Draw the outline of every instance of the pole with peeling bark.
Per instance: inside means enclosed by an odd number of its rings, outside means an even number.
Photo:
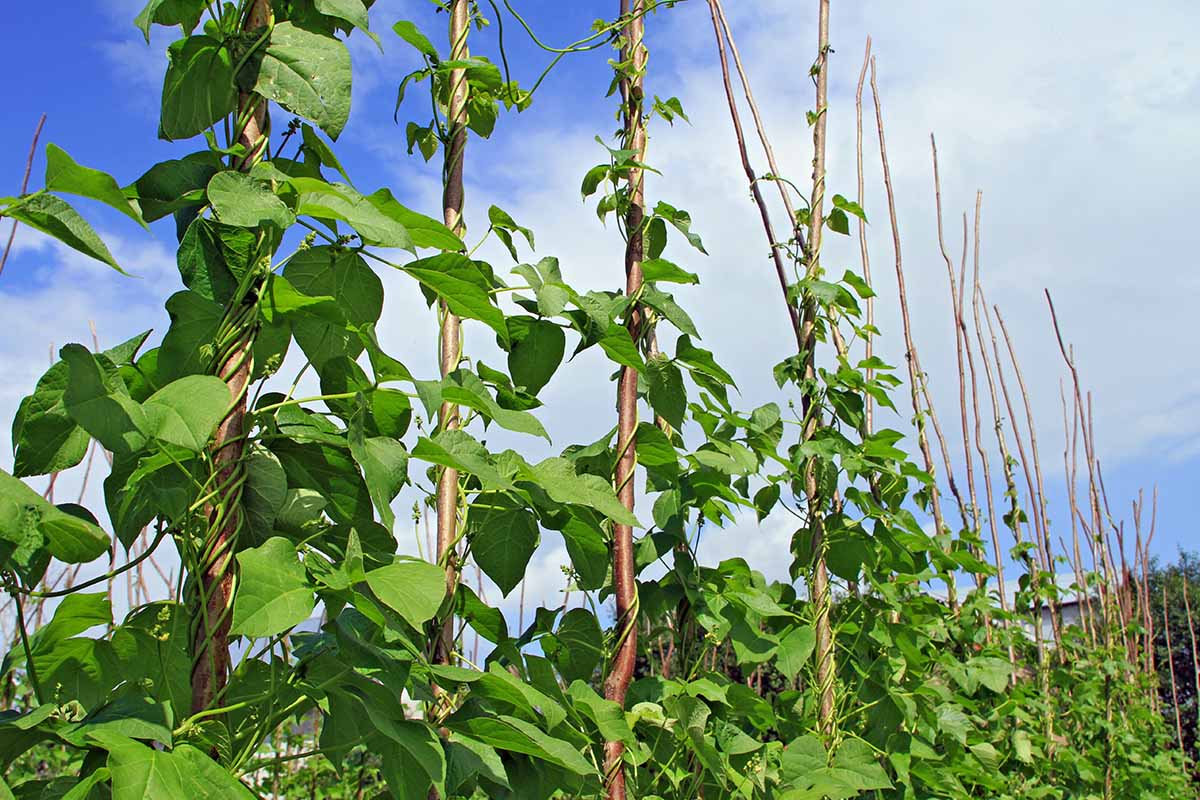
[[[243,524],[242,492],[245,481],[243,457],[248,384],[253,371],[252,349],[257,330],[256,287],[251,287],[241,300],[227,309],[218,336],[214,373],[226,381],[231,393],[231,410],[219,424],[209,450],[215,486],[215,499],[206,506],[207,528],[197,565],[194,629],[192,640],[192,713],[210,708],[225,686],[230,668],[229,633],[236,580],[234,554],[238,534]],[[238,101],[238,121],[245,120],[235,139],[245,150],[234,166],[246,173],[266,154],[269,128],[266,99],[254,93],[241,92]],[[269,0],[253,0],[241,27],[246,32],[258,31],[272,24],[272,12]]]
[[[447,119],[448,135],[444,150],[443,183],[444,223],[460,238],[466,230],[463,221],[464,193],[464,163],[467,138],[467,107],[469,100],[469,88],[465,69],[451,69]],[[459,471],[445,466],[438,475],[437,498],[437,560],[445,569],[447,595],[456,591],[459,566],[455,543],[458,537],[459,513]],[[462,355],[462,335],[460,318],[452,312],[444,300],[439,302],[440,331],[439,344],[440,375],[444,378],[457,369]],[[469,0],[452,0],[450,7],[449,34],[451,59],[456,61],[468,58]],[[443,664],[450,663],[454,640],[453,618],[448,616],[443,622],[434,645],[434,661]],[[458,429],[461,420],[459,406],[445,401],[439,411],[439,429],[443,431]]]
[[[623,707],[636,662],[638,601],[635,573],[632,526],[620,523],[613,523],[613,578],[616,606],[616,646],[609,672],[604,683],[604,697]],[[648,55],[644,42],[644,0],[621,0],[620,13],[625,20],[621,58],[625,71],[620,80],[624,125],[623,148],[635,152],[634,162],[644,164],[647,141],[644,114],[643,78]],[[633,512],[635,497],[634,474],[636,469],[637,389],[638,375],[636,369],[626,366],[621,369],[618,385],[618,455],[615,474],[615,488],[622,506]],[[627,239],[624,263],[627,297],[635,299],[642,287],[644,200],[644,171],[633,166],[626,177],[628,204],[624,220]],[[623,759],[624,745],[620,740],[607,740],[605,744],[605,789],[609,800],[623,800],[627,797]],[[636,301],[628,309],[627,332],[635,344],[642,340],[642,313]]]

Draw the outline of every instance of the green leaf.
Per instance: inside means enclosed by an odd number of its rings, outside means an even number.
[[[333,184],[317,178],[297,177],[289,181],[298,193],[297,214],[310,216],[321,219],[336,219],[350,224],[366,244],[414,250],[414,243],[405,226],[393,217],[382,212],[368,199],[349,186],[341,184]]]
[[[296,290],[311,297],[332,297],[346,320],[341,325],[315,315],[293,320],[295,339],[318,370],[330,359],[339,355],[354,359],[362,352],[363,344],[357,333],[347,326],[357,327],[378,321],[383,306],[383,286],[379,278],[358,254],[322,246],[302,250],[292,257],[284,267],[283,274]]]
[[[287,498],[287,475],[277,457],[260,445],[255,445],[244,455],[242,463],[247,477],[242,492],[242,507],[247,527],[242,532],[239,542],[240,546],[258,546],[266,542],[273,534],[277,517]]]
[[[103,732],[126,736],[130,738],[157,741],[168,747],[172,745],[172,733],[168,709],[163,705],[141,694],[123,694],[92,712],[62,736],[76,746],[85,746],[84,738],[88,735]]]
[[[659,258],[645,261],[642,265],[643,277],[646,282],[666,282],[684,284],[699,284],[699,279],[697,275],[686,271],[671,262],[664,259]]]
[[[965,746],[968,732],[972,727],[969,719],[958,705],[950,703],[942,703],[936,710],[938,730],[956,740],[960,744]]]
[[[240,571],[239,584],[233,611],[231,633],[256,638],[268,638],[291,628],[309,618],[315,607],[315,598],[312,588],[308,585],[306,573],[297,556],[295,545],[281,537],[271,537],[260,547],[244,550],[237,555]]]
[[[107,764],[112,777],[112,800],[177,800],[184,797],[199,800],[251,800],[255,796],[225,769],[205,753],[189,745],[180,745],[170,752],[157,750],[124,737],[107,734],[93,737],[109,753]]]
[[[492,717],[481,716],[460,720],[450,719],[447,724],[452,729],[466,734],[498,749],[526,754],[544,760],[578,775],[594,775],[596,770],[570,743],[548,735],[535,726],[523,720],[507,715]]]
[[[850,200],[839,194],[833,194],[832,203],[835,208],[840,209],[849,214],[856,216],[864,222],[868,222],[865,212],[860,204]]]
[[[1009,662],[1001,658],[985,656],[979,656],[971,659],[967,664],[967,669],[975,673],[980,683],[997,694],[1004,694],[1008,689],[1013,669]]]
[[[611,168],[611,164],[607,163],[597,165],[588,170],[582,182],[581,189],[582,198],[585,199],[596,192],[602,182],[607,179]]]
[[[786,746],[781,757],[782,777],[786,786],[806,778],[812,773],[827,767],[828,763],[825,748],[816,735],[808,734],[795,739]]]
[[[203,450],[215,429],[231,408],[232,400],[229,386],[222,380],[214,376],[193,375],[174,381],[153,394],[142,406],[145,416],[145,431],[147,435],[197,453]]]
[[[442,568],[428,562],[411,560],[398,560],[391,564],[368,572],[366,576],[368,585],[380,601],[396,612],[410,624],[418,628],[436,615],[446,595],[446,575]]]
[[[507,596],[524,578],[527,565],[539,542],[540,531],[536,517],[528,509],[518,506],[504,495],[497,493],[484,493],[474,498],[468,518],[468,535],[471,541],[471,552],[477,564],[499,587],[503,595]]]
[[[63,398],[67,411],[71,417],[94,437],[107,449],[116,453],[129,453],[139,451],[146,442],[147,419],[142,407],[128,396],[124,384],[114,370],[104,370],[94,355],[78,344],[68,344],[60,350],[60,356],[68,365],[70,379]]]
[[[409,455],[403,444],[395,439],[384,437],[362,438],[361,428],[356,436],[351,424],[350,448],[355,460],[362,468],[365,481],[380,519],[390,533],[396,517],[390,503],[408,479],[407,468]]]
[[[254,91],[276,102],[289,111],[313,122],[335,141],[348,121],[351,98],[351,59],[346,46],[336,38],[307,31],[289,22],[283,22],[273,26],[254,86]]]
[[[868,743],[860,739],[848,738],[839,745],[834,755],[833,766],[834,770],[843,770],[854,775],[852,783],[858,791],[868,791],[890,789],[892,785],[883,768],[878,764],[874,751]]]
[[[186,287],[205,298],[223,305],[231,300],[241,278],[255,256],[258,247],[255,233],[242,227],[228,225],[203,217],[197,217],[188,227],[181,240],[177,254],[177,265]]]
[[[591,681],[604,656],[604,641],[603,632],[595,616],[588,609],[574,608],[564,614],[553,636],[552,643],[543,638],[543,646],[547,655],[557,668],[565,682],[569,683],[576,680]]]
[[[514,260],[518,262],[519,258],[512,239],[512,233],[520,233],[526,240],[531,250],[535,250],[534,236],[530,229],[518,225],[509,214],[497,206],[493,205],[489,208],[488,215],[489,221],[493,230],[505,245]]]
[[[267,224],[280,229],[286,229],[294,222],[295,216],[265,181],[260,180],[238,171],[226,170],[214,175],[207,186],[208,198],[219,219],[226,224],[247,228],[257,228]]]
[[[488,745],[457,733],[451,733],[449,738],[447,778],[448,789],[452,791],[459,788],[465,783],[481,776],[502,787],[511,788],[505,767],[496,750]]]
[[[569,510],[570,516],[563,527],[562,532],[566,548],[577,574],[577,581],[582,589],[589,590],[600,588],[605,582],[610,565],[608,545],[598,516],[592,510],[584,508],[573,508]]]
[[[311,125],[301,124],[303,147],[306,154],[314,157],[322,165],[333,168],[345,179],[347,184],[352,184],[351,180],[336,155],[328,144],[319,136]],[[354,4],[361,4],[361,0],[333,0],[333,2],[344,2]]]
[[[498,644],[508,639],[508,631],[504,616],[500,610],[485,604],[465,582],[460,582],[457,587],[455,601],[455,613],[471,626],[480,636],[494,644]]]
[[[412,451],[412,457],[431,463],[459,470],[477,477],[485,489],[505,490],[513,488],[512,481],[500,473],[484,447],[466,432],[459,430],[444,430],[436,434],[432,439],[422,437]]]
[[[417,27],[412,21],[402,20],[394,24],[393,29],[399,37],[411,45],[421,54],[430,58],[436,62],[438,58],[437,50],[430,41]]]
[[[777,661],[777,667],[789,680],[793,680],[808,662],[815,646],[815,632],[811,625],[798,625],[780,638]]]
[[[406,781],[422,789],[432,788],[438,792],[439,796],[443,793],[446,774],[446,763],[444,750],[437,734],[427,725],[418,721],[404,720],[395,720],[386,715],[372,703],[368,702],[363,704],[371,722],[378,731],[399,745],[404,751],[420,768],[429,780],[412,782],[412,776],[406,776]]]
[[[669,359],[661,355],[650,359],[647,363],[647,380],[649,384],[648,400],[655,412],[666,420],[676,430],[682,428],[687,404],[686,390],[683,384],[682,374],[678,367]]]
[[[212,176],[223,168],[219,155],[208,150],[186,155],[181,159],[174,159],[161,162],[152,167],[130,187],[140,206],[143,219],[152,222],[185,207],[201,205],[204,201],[204,190]]]
[[[134,20],[135,26],[144,33],[147,45],[150,43],[150,29],[153,24],[168,26],[180,25],[185,34],[190,33],[200,21],[206,5],[205,0],[150,0]]]
[[[61,510],[18,479],[0,469],[0,550],[4,551],[5,559],[23,545],[44,546],[50,555],[65,563],[88,563],[108,551],[109,538],[97,524]]]
[[[492,295],[481,282],[482,275],[475,263],[465,256],[453,253],[447,253],[413,262],[405,267],[405,271],[446,302],[452,312],[463,318],[479,320],[496,332],[502,347],[506,349],[509,345],[509,335],[503,312],[494,304]]]
[[[67,203],[54,195],[38,193],[22,199],[4,209],[4,215],[27,225],[94,259],[104,262],[123,274],[127,274],[117,263],[111,253],[92,227]]]
[[[346,21],[374,40],[382,51],[382,45],[378,36],[369,29],[368,11],[362,0],[314,0],[314,7],[319,13]]]
[[[826,221],[827,226],[832,230],[837,233],[845,235],[849,235],[849,225],[846,213],[842,209],[834,208],[830,213]]]
[[[67,469],[80,463],[86,454],[90,436],[67,413],[63,398],[68,383],[69,371],[65,362],[58,361],[40,378],[33,393],[22,400],[13,421],[12,437],[15,452],[13,473],[18,477],[46,474]]]
[[[60,798],[60,800],[87,800],[92,796],[92,792],[96,787],[108,782],[111,776],[109,769],[105,767],[101,767],[82,779]],[[6,795],[0,790],[0,800],[13,800],[12,794]]]
[[[172,43],[168,49],[168,64],[163,87],[159,137],[168,140],[182,139],[197,135],[236,110],[236,91],[230,51],[218,40],[206,35],[193,35]]]
[[[628,331],[625,327],[614,322],[610,324],[598,343],[612,361],[623,366],[632,368],[640,372],[644,371],[645,365]]]
[[[103,202],[146,228],[145,222],[112,176],[104,172],[79,165],[64,150],[53,144],[49,144],[46,149],[46,160],[45,188],[50,191],[74,194]]]
[[[382,188],[366,197],[367,201],[383,214],[405,227],[411,239],[413,245],[419,248],[433,248],[450,251],[459,251],[465,249],[462,240],[440,221],[411,210],[399,203],[388,188]]]
[[[690,317],[674,300],[672,296],[651,286],[645,286],[642,291],[642,299],[644,303],[657,311],[681,332],[696,338],[700,338],[693,322]]]
[[[312,296],[299,292],[284,276],[272,273],[262,294],[263,301],[261,307],[264,317],[272,323],[282,319],[307,316],[314,317],[339,325],[344,324],[344,317],[333,297],[327,296]]]
[[[507,324],[512,345],[508,355],[508,366],[514,382],[518,388],[524,388],[529,394],[536,395],[548,382],[561,363],[565,352],[565,334],[558,325],[531,317],[518,316],[507,318]]]
[[[1022,762],[1028,764],[1032,763],[1034,759],[1033,744],[1028,732],[1017,728],[1013,733],[1012,737],[1014,753],[1017,759]]]
[[[539,420],[529,412],[507,409],[500,406],[481,379],[473,373],[463,370],[455,370],[440,383],[430,386],[430,382],[416,382],[418,392],[424,390],[428,396],[423,398],[427,403],[434,398],[440,387],[440,397],[427,410],[431,418],[442,401],[463,405],[478,411],[507,430],[541,437],[550,442],[550,437]]]
[[[847,580],[857,580],[863,565],[871,558],[871,549],[865,537],[859,532],[848,529],[832,532],[828,545],[827,563],[830,571],[834,574]]]
[[[611,485],[605,479],[595,475],[578,475],[572,462],[564,458],[556,457],[547,459],[533,466],[522,466],[522,476],[536,484],[556,502],[588,506],[616,522],[641,528],[637,518],[618,499]]]
[[[373,519],[371,495],[359,473],[355,462],[344,448],[310,442],[301,443],[282,439],[271,442],[271,448],[287,472],[289,488],[311,489],[319,493],[327,502],[325,513],[337,524],[352,524]]]
[[[715,379],[725,386],[735,386],[732,376],[716,363],[713,353],[693,345],[690,336],[684,334],[677,340],[675,356],[676,360]]]
[[[632,747],[636,747],[636,738],[627,721],[624,711],[617,703],[600,697],[592,687],[584,680],[575,680],[569,684],[567,693],[577,710],[581,710],[595,722],[601,735],[608,741],[623,741]]]
[[[654,210],[654,215],[669,222],[684,235],[692,246],[701,252],[707,255],[699,236],[691,231],[692,220],[689,213],[681,209],[677,209],[669,204],[659,201]],[[651,254],[651,258],[657,258],[661,252]]]

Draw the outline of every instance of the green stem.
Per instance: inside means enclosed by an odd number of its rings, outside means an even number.
[[[44,701],[39,680],[34,662],[25,620],[23,606],[19,592],[11,592],[16,610],[16,619],[25,656],[28,676],[37,702],[40,706]]]

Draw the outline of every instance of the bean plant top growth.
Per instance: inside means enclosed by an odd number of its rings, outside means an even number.
[[[828,80],[841,65],[829,46],[830,0],[813,0],[813,54],[788,68],[813,86],[811,176],[781,173],[720,0],[689,0],[710,13],[737,150],[766,238],[745,279],[776,283],[790,337],[775,343],[777,400],[744,408],[732,375],[705,346],[685,302],[701,293],[705,242],[678,198],[652,196],[655,128],[689,124],[685,98],[659,96],[649,36],[683,0],[624,0],[566,45],[539,38],[552,13],[523,14],[510,0],[430,0],[405,20],[383,19],[370,0],[150,0],[134,22],[148,41],[155,25],[171,30],[156,136],[191,151],[119,178],[48,143],[43,186],[0,199],[0,218],[38,231],[120,273],[125,268],[77,208],[82,197],[175,239],[179,284],[163,303],[171,324],[108,348],[66,343],[18,407],[10,471],[0,471],[0,577],[16,631],[4,654],[0,798],[662,798],[1193,798],[1187,765],[1160,713],[1145,548],[1139,528],[1132,570],[1111,537],[1083,396],[1069,351],[1084,490],[1069,512],[1074,548],[1051,539],[1032,415],[1013,414],[1025,385],[998,309],[989,309],[975,271],[946,257],[960,366],[961,424],[968,482],[960,484],[912,342],[898,231],[894,251],[907,361],[900,371],[875,355],[874,288],[864,235],[861,99],[868,66],[889,207],[870,216],[897,224],[873,61],[861,67],[857,180],[828,172]],[[554,256],[536,248],[536,222],[490,206],[484,231],[464,226],[473,143],[520,119],[560,61],[608,56],[615,130],[597,131],[598,163],[579,164],[581,194],[623,249],[606,292],[572,288]],[[353,122],[350,38],[417,57],[418,69],[395,76],[397,136],[412,159],[441,164],[442,207],[430,209],[343,167],[336,142]],[[545,387],[602,361],[615,406],[601,439],[546,445]],[[703,564],[699,537],[749,515],[793,519],[788,582],[769,582],[740,558]],[[575,601],[505,616],[484,589],[518,594],[542,538],[564,543]],[[426,375],[387,352],[375,329],[398,303],[381,278],[430,309],[403,324],[437,330],[437,371]],[[53,480],[76,467],[103,474],[104,509],[55,501]],[[402,490],[437,534],[421,558],[397,554]],[[821,256],[827,236],[862,238],[862,265],[834,270]],[[527,37],[549,64],[542,74],[514,75],[504,42]],[[178,565],[156,594],[141,577],[159,558]],[[1062,620],[1064,578],[1087,608],[1074,625]],[[910,414],[912,436],[878,425],[882,409]],[[996,592],[1012,562],[1021,566],[1017,593]],[[127,587],[129,611],[114,618],[113,585]],[[494,238],[503,263],[476,257]]]

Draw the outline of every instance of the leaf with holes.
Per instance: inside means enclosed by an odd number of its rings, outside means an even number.
[[[289,22],[283,22],[273,26],[254,86],[254,91],[278,103],[289,111],[313,122],[333,139],[338,139],[348,119],[351,99],[351,64],[349,52],[344,44],[335,38],[306,31]]]

